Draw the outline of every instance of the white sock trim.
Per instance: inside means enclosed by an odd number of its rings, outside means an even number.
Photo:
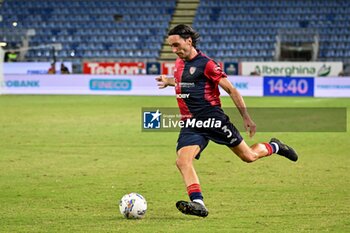
[[[273,142],[270,143],[273,144],[276,148],[275,154],[276,153],[279,151],[279,147],[277,143]]]
[[[206,205],[204,203],[203,200],[199,199],[195,199],[192,201],[200,204],[204,206]]]

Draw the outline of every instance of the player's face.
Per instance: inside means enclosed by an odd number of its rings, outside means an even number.
[[[168,42],[172,49],[172,52],[177,54],[179,58],[187,60],[190,56],[192,47],[192,40],[191,38],[185,39],[182,38],[178,35],[170,35],[168,38]]]

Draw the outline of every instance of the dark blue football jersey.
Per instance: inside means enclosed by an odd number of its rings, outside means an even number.
[[[216,62],[199,51],[196,57],[189,61],[185,61],[179,58],[176,59],[174,74],[176,96],[182,119],[206,117],[218,112],[223,113],[221,107],[220,94],[218,84],[221,78],[226,78],[227,76]]]

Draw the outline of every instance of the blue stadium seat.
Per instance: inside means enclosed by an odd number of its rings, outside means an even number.
[[[304,0],[290,1],[273,0],[269,1],[255,0],[237,0],[233,1],[229,0],[214,1],[210,0],[201,0],[193,24],[203,36],[201,48],[205,49],[208,55],[219,56],[225,56],[223,52],[218,52],[216,47],[210,45],[214,42],[225,42],[224,46],[220,46],[220,49],[235,49],[235,57],[245,59],[254,59],[268,61],[273,61],[276,37],[280,29],[290,29],[309,28],[319,30],[320,42],[321,49],[324,47],[323,43],[330,43],[327,47],[341,52],[324,52],[320,51],[320,57],[340,57],[349,59],[348,53],[344,52],[345,41],[350,41],[350,1]],[[294,38],[295,41],[306,42],[310,39],[306,37]],[[213,16],[213,12],[221,12],[217,19]]]
[[[148,58],[153,59],[158,58],[169,23],[175,10],[176,0],[153,1],[149,0],[85,0],[65,0],[55,1],[33,0],[4,0],[0,10],[3,20],[0,24],[0,29],[12,28],[12,22],[18,22],[17,29],[27,29],[34,28],[36,32],[29,44],[34,46],[51,43],[62,43],[64,50],[57,52],[58,56],[76,59],[80,57],[109,56],[118,59]],[[199,46],[210,56],[217,56],[225,60],[239,59],[272,61],[277,35],[281,29],[293,30],[302,28],[317,29],[320,38],[320,51],[319,55],[322,59],[333,58],[349,58],[350,40],[350,1],[308,0],[285,1],[279,0],[264,1],[260,0],[222,0],[218,1],[206,0],[201,0],[194,19],[193,26],[203,35]],[[41,59],[47,55],[43,51],[30,50],[25,57],[32,60]],[[12,43],[22,43],[16,38],[5,38]],[[306,37],[293,39],[300,41],[308,41]],[[74,49],[74,56],[70,56]]]
[[[153,1],[149,0],[103,0],[105,1],[93,0],[86,1],[76,0],[46,1],[40,0],[28,0],[24,1],[16,0],[4,0],[0,12],[3,17],[3,22],[0,23],[0,29],[5,28],[12,27],[12,22],[18,22],[18,28],[28,29],[33,28],[36,30],[36,35],[31,38],[30,45],[37,45],[57,42],[62,43],[63,50],[56,53],[60,57],[69,57],[72,50],[75,51],[73,58],[78,56],[93,58],[94,56],[103,57],[109,56],[119,58],[149,57],[155,60],[159,55],[163,40],[176,5],[176,0]],[[30,50],[25,57],[32,60],[40,59],[44,56],[49,55],[41,51]],[[154,53],[149,52],[141,53],[134,50],[142,48],[144,43],[148,43],[149,49],[156,50]],[[121,45],[123,52],[108,52],[115,45]],[[115,20],[116,13],[122,17],[120,21]],[[155,37],[155,39],[141,39],[138,37]]]

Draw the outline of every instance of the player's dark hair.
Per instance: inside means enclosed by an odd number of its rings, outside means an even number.
[[[168,32],[168,36],[173,35],[179,35],[181,38],[186,39],[187,39],[191,37],[192,41],[192,45],[195,49],[196,48],[196,44],[198,41],[200,36],[199,33],[195,31],[192,27],[184,24],[179,24],[173,28]]]

